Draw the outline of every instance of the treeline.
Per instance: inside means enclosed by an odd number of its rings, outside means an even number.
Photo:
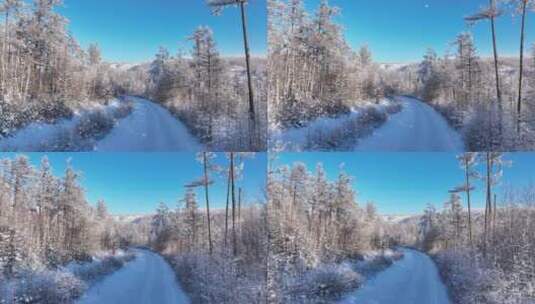
[[[451,292],[454,302],[459,304],[472,303],[521,303],[535,297],[535,238],[533,234],[535,230],[535,191],[532,185],[522,189],[510,187],[503,189],[499,202],[496,191],[504,166],[509,165],[501,153],[466,153],[458,157],[462,171],[462,184],[450,190],[450,197],[440,212],[431,205],[426,209],[419,223],[419,246],[434,255],[442,275]],[[474,211],[472,198],[479,181],[482,181],[482,190],[485,194],[485,209]],[[466,205],[459,193],[465,193]]]
[[[54,269],[72,261],[88,261],[95,252],[101,250],[115,250],[127,244],[127,240],[119,236],[119,228],[108,214],[104,202],[100,201],[95,209],[87,203],[82,187],[79,183],[79,174],[68,164],[63,177],[54,176],[48,159],[44,156],[38,169],[31,165],[26,156],[18,156],[13,159],[2,159],[0,164],[0,277],[7,279],[17,277],[19,273],[33,269]]]
[[[315,172],[310,172],[304,164],[297,163],[290,167],[286,166],[272,169],[269,173],[269,260],[270,276],[267,283],[270,303],[315,303],[316,297],[336,296],[359,286],[363,278],[343,261],[361,259],[364,253],[371,250],[385,250],[392,245],[387,226],[383,223],[372,202],[362,207],[357,204],[356,193],[352,185],[352,178],[342,171],[335,180],[329,180],[321,164],[317,165]]]
[[[301,125],[315,118],[325,115],[337,115],[349,112],[352,107],[368,101],[376,102],[393,92],[398,85],[398,81],[389,73],[379,68],[379,64],[373,63],[372,54],[366,46],[357,51],[352,50],[345,40],[342,27],[333,20],[339,13],[339,9],[329,5],[328,0],[322,0],[313,15],[306,12],[303,0],[268,0],[269,88],[270,119],[275,124],[285,127]]]
[[[437,106],[456,127],[462,128],[469,150],[478,151],[489,150],[508,151],[533,149],[535,142],[534,124],[532,118],[534,110],[531,100],[535,97],[532,88],[534,83],[535,67],[532,59],[526,64],[524,24],[534,4],[530,1],[501,1],[491,0],[488,7],[482,8],[479,12],[465,18],[470,27],[479,22],[488,23],[492,41],[491,58],[486,59],[479,56],[470,30],[459,34],[453,44],[455,52],[444,54],[444,58],[438,58],[433,49],[428,51],[419,67],[415,81],[417,88],[415,93]],[[500,57],[496,23],[507,11],[521,17],[520,57],[514,58]]]
[[[217,155],[210,153],[199,153],[201,177],[188,184],[184,196],[179,202],[176,209],[171,209],[164,204],[160,205],[150,224],[149,241],[150,246],[165,256],[177,273],[177,276],[193,303],[262,303],[265,298],[265,280],[268,269],[266,264],[267,246],[266,209],[264,205],[245,200],[246,192],[240,185],[240,180],[247,177],[243,176],[243,168],[251,154],[227,153],[228,166],[217,165],[214,159]],[[210,188],[217,180],[222,180],[227,188],[225,209],[211,209]]]
[[[263,60],[258,59],[253,61],[255,65],[251,69],[251,76],[254,87],[255,111],[255,121],[250,121],[249,102],[249,95],[247,85],[247,70],[242,63],[236,63],[220,56],[211,28],[201,26],[188,38],[193,42],[193,47],[190,53],[191,58],[185,58],[185,54],[179,53],[172,57],[165,48],[161,48],[146,73],[146,79],[141,82],[147,84],[142,94],[162,103],[187,124],[196,135],[213,149],[220,149],[238,151],[259,151],[265,148],[265,134],[264,130],[267,124],[267,110],[266,106],[267,92],[265,84],[266,74]]]
[[[3,21],[0,25],[0,118],[0,135],[5,135],[30,122],[40,120],[49,122],[61,117],[70,117],[74,109],[90,101],[104,101],[117,94],[119,90],[118,77],[109,66],[102,63],[98,44],[91,45],[87,51],[81,49],[74,37],[67,30],[67,19],[55,12],[55,8],[63,2],[59,0],[36,0],[29,2],[21,0],[0,1],[0,10],[3,14]]]

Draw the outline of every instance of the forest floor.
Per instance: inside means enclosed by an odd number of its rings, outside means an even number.
[[[175,277],[175,274],[169,264],[159,255],[148,250],[139,249],[135,249],[136,259],[126,265],[121,269],[107,277],[90,288],[85,295],[82,296],[78,302],[80,304],[97,304],[118,303],[141,304],[159,303],[164,304],[178,304],[189,303],[188,297],[180,287]]]
[[[465,150],[465,145],[460,134],[451,127],[447,122],[445,118],[430,106],[421,101],[411,97],[400,96],[399,98],[403,103],[403,110],[400,112],[391,116],[386,124],[377,129],[369,136],[360,140],[355,148],[356,151],[410,151],[459,152]]]
[[[0,139],[0,151],[117,151],[201,151],[201,144],[189,131],[184,124],[175,118],[170,112],[159,105],[146,99],[134,97],[128,97],[123,100],[115,100],[108,105],[77,113],[71,119],[62,119],[54,123],[33,123],[15,132],[12,136]]]
[[[340,304],[349,304],[353,303],[366,304],[412,304],[416,303],[437,304],[448,304],[450,303],[446,287],[441,280],[438,270],[432,259],[424,253],[410,249],[402,249],[404,257],[382,272],[369,279],[364,285],[355,292],[343,298]]]

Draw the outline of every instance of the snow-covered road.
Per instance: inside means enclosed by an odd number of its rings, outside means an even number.
[[[134,101],[134,111],[127,117],[119,121],[110,133],[96,145],[95,151],[113,151],[117,152],[140,151],[201,151],[202,148],[198,140],[191,135],[186,127],[179,121],[171,115],[169,111],[157,104],[142,98],[135,97],[131,97]]]
[[[465,147],[460,134],[450,127],[444,117],[442,116],[430,106],[416,99],[402,96],[398,97],[403,103],[403,110],[400,112],[391,116],[386,124],[373,132],[373,134],[359,141],[356,147],[356,151],[432,151],[457,152],[464,151]]]
[[[126,264],[123,268],[112,274],[92,287],[88,291],[78,302],[78,304],[149,304],[153,303],[166,304],[176,304],[189,303],[189,299],[180,288],[175,278],[174,272],[161,256],[150,251],[136,249],[136,259]]]
[[[204,150],[198,139],[193,136],[182,122],[177,119],[167,110],[158,104],[142,98],[134,97],[128,97],[133,103],[133,111],[126,117],[118,120],[110,133],[106,134],[104,138],[99,141],[92,139],[82,139],[78,133],[77,127],[81,120],[95,111],[89,109],[75,114],[71,119],[61,119],[54,123],[33,123],[17,131],[12,137],[0,138],[0,151],[64,151],[85,151],[90,150],[106,152],[149,152],[200,151]],[[116,99],[108,106],[100,106],[96,108],[111,115],[122,101]]]
[[[434,263],[429,256],[421,252],[409,249],[403,249],[404,253],[404,257],[382,272],[378,274],[365,283],[359,290],[343,299],[340,303],[345,304],[351,304],[355,303],[362,304],[450,304],[446,288],[441,280],[437,269]]]

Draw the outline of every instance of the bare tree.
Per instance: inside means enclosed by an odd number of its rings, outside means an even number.
[[[499,110],[500,120],[500,127],[501,129],[501,124],[503,112],[502,95],[500,83],[499,66],[499,61],[497,48],[496,35],[496,31],[495,22],[497,17],[501,16],[501,11],[497,8],[496,4],[496,0],[489,0],[489,7],[475,14],[465,18],[465,20],[472,24],[482,20],[489,20],[491,27],[493,49],[494,63],[495,76],[496,88],[496,93]]]
[[[249,112],[250,118],[252,125],[252,131],[255,131],[255,116],[254,95],[251,74],[250,55],[248,39],[247,28],[247,19],[245,10],[245,6],[248,2],[248,0],[207,0],[208,5],[213,8],[214,13],[219,14],[224,7],[228,6],[237,5],[240,7],[242,26],[243,37],[247,76],[249,96]],[[253,137],[253,133],[251,133],[251,138]]]
[[[468,224],[469,240],[471,246],[472,244],[473,235],[472,230],[471,201],[471,193],[475,188],[470,180],[480,178],[479,174],[475,168],[477,164],[477,158],[478,154],[470,152],[459,155],[457,158],[459,160],[461,167],[465,172],[465,180],[464,184],[450,191],[451,192],[465,192],[467,197],[468,217]]]
[[[516,119],[517,134],[520,134],[521,130],[522,118],[522,92],[524,73],[524,55],[525,33],[525,28],[527,13],[528,8],[533,8],[534,2],[533,0],[505,0],[505,2],[515,5],[517,11],[521,16],[520,48],[519,67],[518,94],[517,98]]]
[[[209,162],[209,157],[212,157],[213,155],[211,152],[208,156],[208,152],[203,152],[202,156],[204,176],[203,183],[205,191],[206,210],[207,218],[208,234],[209,248],[209,252],[211,256],[213,249],[211,230],[211,218],[210,214],[209,193],[209,185],[211,182],[209,178],[208,172]]]
[[[526,13],[527,7],[529,0],[520,0],[520,4],[521,8],[520,7],[522,17],[521,26],[520,47],[519,70],[518,96],[517,105],[517,133],[520,134],[521,129],[521,125],[522,117],[521,119],[522,107],[522,92],[523,70],[524,49],[525,33],[525,29]]]

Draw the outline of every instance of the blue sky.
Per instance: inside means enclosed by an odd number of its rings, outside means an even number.
[[[212,15],[204,0],[90,0],[64,0],[64,5],[57,10],[70,20],[69,29],[82,47],[86,48],[91,42],[99,42],[105,60],[117,62],[141,62],[151,60],[160,46],[166,46],[174,55],[179,47],[189,51],[190,45],[186,38],[200,25],[208,25],[214,30],[215,38],[221,53],[228,56],[243,55],[243,43],[239,10],[235,7],[229,7],[219,16]],[[267,49],[266,44],[266,0],[252,0],[247,8],[251,51],[253,55],[265,55]]]
[[[352,47],[357,48],[364,44],[368,44],[374,54],[374,58],[381,62],[406,62],[420,61],[426,49],[432,46],[440,55],[446,50],[457,34],[468,28],[462,18],[477,11],[481,7],[488,4],[488,0],[413,0],[391,1],[347,0],[330,0],[331,4],[341,8],[342,14],[337,20],[344,26],[347,39]],[[520,22],[519,18],[513,18],[510,9],[497,21],[498,50],[505,55],[518,55],[519,50]],[[491,45],[490,26],[488,22],[482,22],[473,27],[474,35],[477,47],[483,56],[491,56]],[[528,46],[532,45],[535,39],[535,15],[532,11],[528,16],[526,27],[527,31],[526,41]],[[320,0],[305,0],[307,9],[311,13],[318,5]]]
[[[56,176],[63,176],[67,160],[70,159],[75,170],[82,173],[81,183],[86,191],[86,197],[91,204],[95,204],[99,199],[105,200],[110,211],[115,214],[137,214],[150,213],[154,211],[159,202],[164,202],[174,209],[178,200],[182,198],[184,193],[183,185],[201,176],[202,168],[195,158],[195,153],[22,153],[30,157],[31,162],[38,166],[42,157],[47,154]],[[258,200],[264,201],[263,190],[265,184],[266,154],[256,154],[256,158],[246,159],[244,175],[245,179],[239,181],[239,186],[243,187],[244,194],[247,201]],[[217,179],[215,184],[210,188],[213,207],[220,208],[224,206],[226,195],[226,187],[222,179]],[[219,153],[216,159],[219,164],[228,164],[224,154]],[[199,192],[198,196],[200,205],[204,207],[203,192]],[[0,153],[0,158],[13,157],[15,153]]]
[[[429,202],[433,204],[440,209],[449,196],[448,190],[463,182],[463,172],[460,168],[454,154],[448,153],[284,153],[279,155],[275,165],[291,164],[297,161],[305,162],[310,171],[314,171],[318,162],[322,162],[331,181],[337,177],[340,164],[344,164],[345,171],[354,178],[354,187],[358,193],[357,201],[362,204],[372,200],[377,204],[379,212],[392,215],[404,215],[420,213]],[[511,167],[505,169],[501,187],[508,185],[515,185],[524,186],[535,181],[535,153],[513,153],[507,154],[505,158],[513,162]],[[474,208],[484,208],[484,197],[483,184],[479,181],[474,197]]]
[[[64,0],[64,6],[57,10],[70,20],[69,29],[85,49],[90,42],[98,42],[103,50],[103,56],[106,60],[121,62],[141,62],[151,60],[160,46],[165,46],[175,53],[178,48],[189,50],[191,45],[186,39],[198,25],[207,25],[213,28],[221,53],[225,55],[242,55],[243,49],[239,10],[233,7],[225,9],[221,16],[213,16],[203,0],[116,0],[110,1],[98,0],[88,1]],[[330,3],[342,9],[342,15],[336,19],[344,27],[347,40],[355,49],[367,43],[372,50],[377,61],[384,62],[409,62],[420,61],[427,47],[434,47],[441,55],[447,50],[458,33],[468,28],[463,18],[487,4],[488,0],[412,0],[383,2],[363,0],[330,0]],[[250,42],[252,53],[256,55],[265,55],[267,51],[266,40],[266,21],[267,15],[266,0],[251,0],[248,9]],[[519,26],[520,22],[518,17],[514,18],[510,9],[497,21],[497,33],[500,53],[509,56],[518,55]],[[472,27],[478,49],[483,56],[491,56],[491,40],[488,22],[483,22]],[[535,41],[535,13],[529,13],[527,21],[527,41],[529,46]],[[316,8],[320,0],[305,0],[307,9],[311,12]]]

